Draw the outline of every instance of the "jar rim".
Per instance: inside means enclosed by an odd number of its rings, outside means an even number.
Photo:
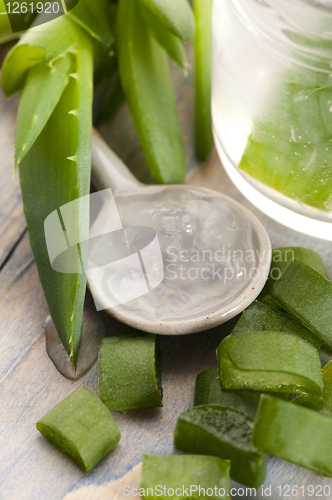
[[[332,0],[299,0],[302,2],[311,5],[315,7],[320,8],[327,10],[332,11]]]

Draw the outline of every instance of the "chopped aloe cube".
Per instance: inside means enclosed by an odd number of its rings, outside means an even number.
[[[324,277],[328,277],[324,263],[318,253],[310,249],[299,247],[286,247],[282,248],[279,248],[272,250],[271,268],[268,279],[261,293],[258,298],[260,301],[270,293],[272,288],[281,275],[288,263],[293,261],[296,259],[311,267]]]
[[[323,382],[323,395],[322,397],[307,395],[302,395],[294,399],[292,403],[312,409],[321,413],[321,414],[332,418],[332,361],[322,368]]]
[[[37,428],[44,436],[48,441],[70,458],[87,473],[91,472],[96,465],[111,451],[115,448],[121,437],[121,435],[115,420],[106,407],[94,393],[84,387],[79,387],[51,410],[37,423]]]
[[[271,290],[272,297],[290,314],[300,321],[323,341],[330,350],[332,347],[332,283],[314,270],[297,260],[288,264],[281,277]]]
[[[99,348],[98,363],[99,376],[98,380],[100,398],[110,410],[125,412],[133,410],[154,408],[162,406],[162,396],[159,343],[157,336],[140,332],[133,332],[125,335],[106,338],[102,340]]]
[[[245,333],[263,331],[283,332],[295,335],[309,343],[318,349],[322,346],[322,341],[301,323],[287,314],[277,310],[273,309],[267,305],[259,302],[254,302],[243,312],[238,322],[232,331],[232,335],[237,335]]]
[[[322,395],[323,386],[320,360],[317,350],[309,344],[296,336],[280,332],[254,332],[235,336],[229,336],[222,341],[217,350],[220,373],[220,380],[223,387],[227,389],[243,389],[287,393],[305,393]]]
[[[253,444],[263,451],[271,454],[322,474],[328,477],[332,477],[332,420],[311,410],[272,397],[262,396],[254,426]]]
[[[152,500],[162,499],[160,500],[185,498],[194,499],[199,498],[203,500],[206,499],[219,500],[229,498],[230,485],[229,474],[230,466],[230,462],[217,457],[194,455],[184,455],[162,456],[144,454],[143,459],[142,474],[140,484],[140,493],[142,498]]]
[[[332,207],[332,155],[331,119],[330,115],[332,91],[328,75],[315,83],[307,71],[298,82],[291,81],[295,75],[288,75],[289,81],[274,89],[271,101],[262,116],[255,117],[251,132],[239,168],[258,181],[276,190],[288,197],[323,211],[329,212]]]
[[[254,418],[256,414],[260,399],[261,393],[257,391],[235,390],[226,390],[221,387],[218,369],[213,369],[201,373],[196,377],[194,406],[209,405],[218,405],[223,406],[240,411],[249,415]],[[281,393],[276,396],[285,399],[289,399],[290,395]]]
[[[230,475],[233,480],[252,488],[258,488],[263,482],[266,474],[267,456],[259,451],[251,444],[253,420],[250,416],[236,410],[221,406],[212,405],[196,407],[185,411],[178,418],[174,436],[174,446],[178,449],[188,453],[210,455],[231,461]]]

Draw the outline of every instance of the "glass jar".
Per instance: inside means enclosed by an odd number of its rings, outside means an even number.
[[[294,229],[316,237],[332,240],[332,0],[214,0],[212,19],[213,45],[213,68],[212,107],[214,134],[218,151],[225,169],[239,190],[258,208],[274,219]]]

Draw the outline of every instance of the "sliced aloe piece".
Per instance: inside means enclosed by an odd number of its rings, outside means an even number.
[[[332,361],[322,368],[323,381],[323,396],[321,397],[314,396],[308,395],[302,395],[294,399],[292,403],[309,408],[319,412],[324,415],[332,418]]]
[[[115,420],[106,407],[95,394],[85,387],[79,387],[47,413],[37,424],[37,428],[51,444],[52,444],[71,459],[87,473],[91,472],[96,465],[111,451],[115,448],[121,437],[121,435]]]
[[[271,397],[262,396],[254,425],[253,444],[261,450],[317,472],[327,477],[332,477],[332,458],[331,454],[332,440],[332,420],[311,410]]]
[[[114,39],[110,24],[110,19],[111,15],[108,0],[89,0],[80,0],[78,4],[66,15],[76,22],[90,34],[90,36],[107,46],[112,46]]]
[[[159,343],[157,336],[138,332],[132,332],[126,335],[111,337],[102,340],[99,348],[98,363],[99,380],[98,381],[100,398],[109,409],[124,412],[135,410],[162,407],[162,396]]]
[[[211,70],[212,48],[211,17],[213,0],[194,0],[193,4],[196,24],[196,32],[194,44],[195,50],[195,124],[196,146],[197,155],[200,160],[205,161],[212,149],[214,142],[212,131],[211,100]]]
[[[17,168],[22,160],[36,140],[48,121],[60,99],[63,92],[68,83],[70,70],[72,62],[70,56],[67,55],[58,59],[51,65],[42,62],[30,70],[21,98],[17,117],[17,121],[15,147],[15,168]]]
[[[331,129],[330,111],[332,96],[332,91],[328,75],[323,72],[306,70],[298,76],[303,79],[298,83],[294,83],[297,79],[295,72],[284,76],[291,81],[284,83],[273,92],[270,102],[265,105],[263,115],[254,117],[254,122],[239,168],[260,182],[299,202],[304,203],[319,210],[329,212],[332,206],[331,184],[332,180],[332,170],[330,133]],[[315,83],[312,78],[319,74]]]
[[[253,418],[255,417],[259,403],[261,393],[257,391],[235,390],[226,390],[221,387],[218,369],[213,369],[201,373],[196,377],[194,406],[209,405],[219,405],[236,410],[240,411],[249,415]],[[284,399],[289,399],[291,395],[279,393],[275,396]]]
[[[282,332],[297,336],[309,343],[318,350],[322,345],[322,341],[300,322],[294,318],[283,312],[272,308],[266,304],[255,301],[243,312],[238,322],[232,331],[232,335],[236,335],[253,332],[264,331]]]
[[[187,0],[141,0],[142,3],[153,12],[168,29],[172,33],[179,38],[185,43],[190,41],[193,39],[195,32],[195,23],[193,13]]]
[[[185,70],[186,66],[186,55],[184,47],[182,41],[177,37],[170,32],[160,20],[157,15],[153,13],[149,8],[145,8],[143,4],[141,10],[147,25],[150,30],[153,36],[157,41],[164,49],[175,63],[177,63],[181,68]]]
[[[311,249],[299,247],[284,247],[282,248],[277,248],[272,250],[272,256],[270,272],[268,279],[257,300],[261,300],[269,294],[273,286],[281,276],[288,263],[294,261],[295,258],[312,268],[326,278],[328,278],[327,272],[324,264],[319,254]]]
[[[130,111],[146,158],[153,175],[158,182],[175,184],[184,182],[186,165],[183,139],[178,117],[166,53],[154,39],[146,25],[137,3],[130,0],[120,0],[117,21],[117,39],[120,74],[123,88],[125,92]]]
[[[86,277],[83,271],[87,250],[74,243],[87,240],[89,231],[88,198],[90,183],[92,116],[92,94],[93,60],[92,48],[88,40],[80,39],[75,55],[76,68],[55,110],[36,141],[22,161],[20,167],[20,175],[24,206],[29,232],[31,245],[33,250],[40,278],[52,317],[61,340],[72,361],[75,369],[81,339],[82,317],[86,285]],[[64,241],[64,249],[71,247],[65,255],[69,269],[75,269],[73,273],[56,272],[51,266],[49,255],[44,232],[44,222],[49,215],[63,206],[76,199],[81,201],[70,206],[73,208],[69,222],[66,207],[55,213],[54,223],[50,230],[56,245]],[[58,216],[61,211],[62,223]],[[62,233],[65,225],[66,233]],[[66,245],[66,237],[70,243]]]
[[[310,267],[295,259],[287,265],[281,277],[274,286],[271,291],[272,296],[287,312],[300,321],[316,335],[321,339],[330,351],[332,348],[332,332],[331,328],[332,320],[332,283]]]
[[[230,336],[223,340],[217,350],[220,373],[220,379],[222,386],[226,389],[243,389],[287,393],[306,393],[321,396],[323,387],[320,359],[317,351],[313,346],[294,335],[278,332],[253,332],[235,336]]]
[[[267,455],[260,452],[251,443],[253,431],[253,419],[247,414],[223,406],[211,405],[196,407],[185,411],[179,416],[174,434],[174,446],[178,449],[185,452],[195,454],[216,456],[231,461],[230,475],[233,480],[252,488],[257,488],[263,483],[266,473]]]

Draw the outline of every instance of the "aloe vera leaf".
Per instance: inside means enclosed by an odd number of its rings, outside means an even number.
[[[80,37],[84,37],[85,33],[77,24],[73,22],[66,16],[63,16],[40,26],[36,29],[33,28],[27,31],[17,44],[13,47],[6,57],[3,64],[1,74],[1,84],[3,89],[7,96],[11,95],[21,89],[24,84],[27,73],[29,69],[43,61],[49,62],[66,53],[76,46]]]
[[[103,44],[110,47],[114,41],[114,36],[110,26],[110,12],[108,0],[89,0],[80,0],[78,4],[71,10],[67,14],[72,20],[76,22],[90,34],[90,36],[96,39]]]
[[[53,112],[60,99],[65,87],[68,83],[71,64],[71,59],[67,55],[58,59],[50,66],[43,62],[31,69],[29,73],[25,84],[20,102],[17,118],[15,149],[15,169],[17,168],[24,157],[28,152],[43,129]]]
[[[13,33],[9,20],[6,9],[5,4],[3,0],[0,0],[0,44],[3,43],[7,42],[18,37],[18,33]]]
[[[171,81],[167,57],[165,52],[154,39],[147,28],[136,2],[129,0],[120,0],[117,19],[117,40],[120,76],[130,110],[143,150],[152,173],[156,180],[161,183],[183,183],[185,179],[186,161],[182,134],[178,118],[174,94]]]
[[[214,142],[212,131],[211,100],[211,70],[212,48],[211,17],[213,0],[194,0],[193,6],[196,24],[196,33],[194,42],[195,54],[195,125],[196,147],[197,157],[204,162],[211,152]]]
[[[182,41],[177,37],[171,33],[154,13],[143,5],[141,11],[144,17],[145,21],[153,36],[157,41],[164,49],[175,63],[185,70],[186,66],[186,55],[184,47]]]
[[[29,231],[31,246],[33,250],[40,278],[52,317],[61,340],[72,361],[75,369],[81,340],[83,305],[86,287],[86,277],[84,272],[80,272],[81,260],[86,261],[86,250],[81,246],[81,256],[76,246],[71,247],[75,252],[68,252],[70,263],[76,265],[77,272],[70,274],[53,271],[50,263],[44,231],[44,220],[54,211],[73,200],[80,199],[80,204],[69,226],[65,223],[65,229],[73,241],[84,241],[88,239],[89,222],[88,209],[88,198],[90,183],[92,116],[92,91],[93,61],[92,46],[80,44],[75,54],[76,68],[55,110],[41,133],[20,165],[20,177],[25,213]],[[64,234],[56,231],[56,225],[53,232],[57,239],[64,238]]]
[[[195,22],[192,10],[187,0],[140,0],[143,4],[155,14],[157,15],[160,20],[168,29],[172,33],[186,43],[190,41],[194,38],[195,30]]]

